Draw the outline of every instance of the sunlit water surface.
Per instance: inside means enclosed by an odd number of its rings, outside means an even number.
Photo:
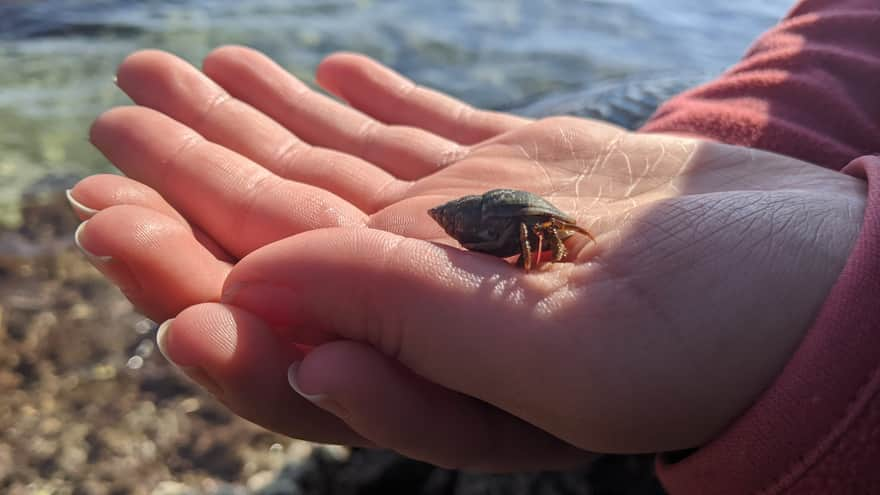
[[[696,74],[715,74],[737,60],[759,33],[776,22],[791,4],[786,0],[707,1],[703,0],[478,0],[456,1],[406,0],[356,1],[260,0],[241,2],[213,0],[84,1],[62,0],[28,1],[0,1],[0,224],[15,223],[20,193],[51,174],[61,186],[79,176],[112,168],[87,142],[87,128],[95,116],[108,107],[128,102],[112,82],[115,68],[128,53],[145,47],[169,50],[196,64],[214,46],[233,43],[249,45],[265,52],[295,74],[311,84],[315,65],[326,55],[337,50],[359,51],[373,56],[420,83],[440,89],[481,107],[514,110],[556,95],[595,85],[672,75],[686,80]]]

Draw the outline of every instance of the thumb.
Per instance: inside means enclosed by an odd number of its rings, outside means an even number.
[[[560,369],[565,374],[583,373],[583,364],[567,371],[564,367],[573,365],[559,353],[570,353],[571,337],[559,338],[566,328],[554,311],[553,289],[561,285],[559,271],[528,274],[500,259],[370,229],[323,229],[299,234],[264,247],[240,261],[227,279],[222,302],[243,308],[267,322],[290,341],[315,343],[315,335],[324,335],[323,340],[344,339],[367,344],[431,382],[481,399],[529,420],[531,405],[525,404],[523,391],[528,391],[529,402],[559,399],[541,394],[553,392],[547,384]]]
[[[222,301],[247,310],[270,324],[284,340],[303,342],[323,333],[327,342],[314,349],[296,369],[298,389],[309,400],[320,394],[316,404],[327,408],[368,439],[417,457],[449,465],[464,451],[481,452],[496,450],[499,445],[517,445],[498,461],[505,465],[521,465],[527,455],[539,453],[544,463],[553,464],[583,458],[583,453],[528,423],[555,433],[545,412],[571,417],[564,404],[558,408],[558,387],[545,385],[557,366],[549,370],[544,361],[558,353],[551,322],[541,320],[540,302],[547,282],[540,277],[524,276],[524,272],[499,259],[375,230],[359,228],[310,231],[263,247],[242,260],[228,277]],[[424,425],[412,418],[431,418],[435,435],[426,435]],[[418,445],[430,436],[430,448],[427,452]],[[485,407],[485,403],[496,405],[513,416]],[[492,470],[500,466],[475,464]],[[473,397],[483,400],[483,407],[473,401]],[[485,442],[494,437],[493,449]]]
[[[345,369],[330,365],[329,351],[304,360],[301,367],[304,395],[320,394],[341,384],[372,383],[380,364],[396,370],[388,362],[399,363],[419,379],[485,402],[586,451],[622,453],[693,447],[693,392],[702,390],[677,377],[693,375],[689,360],[671,361],[663,358],[678,334],[669,334],[660,327],[644,330],[644,319],[653,313],[638,312],[637,297],[621,293],[618,281],[599,263],[570,263],[528,273],[497,258],[367,228],[312,230],[263,247],[242,260],[228,276],[222,302],[243,308],[270,324],[283,338],[293,342],[342,340],[360,343],[358,366],[334,352],[334,363],[351,362]],[[418,397],[419,381],[408,377],[395,383],[412,385],[409,397]],[[342,377],[323,374],[329,368],[340,374],[360,374],[358,380],[338,381]],[[348,425],[377,444],[382,442],[349,419]],[[448,404],[454,398],[440,393],[431,396]]]

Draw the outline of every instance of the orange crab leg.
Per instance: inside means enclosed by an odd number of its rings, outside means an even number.
[[[538,240],[537,248],[536,253],[535,267],[537,268],[539,265],[541,260],[543,239],[543,232],[536,232]]]
[[[575,224],[573,224],[551,219],[542,223],[536,225],[535,228],[536,233],[540,230],[553,226],[560,229],[575,231],[586,236],[594,242],[597,242],[593,235],[585,229]]]
[[[562,227],[567,230],[573,230],[578,232],[586,236],[590,239],[595,243],[597,242],[591,233],[585,229],[576,225],[570,224],[564,224]]]

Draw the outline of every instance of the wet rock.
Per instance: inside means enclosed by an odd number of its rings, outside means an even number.
[[[603,83],[595,83],[584,89],[561,93],[542,98],[514,111],[523,115],[536,118],[554,115],[569,115],[597,119],[612,123],[631,130],[641,127],[661,103],[675,95],[710,79],[713,74],[700,72],[687,73],[663,74],[648,75],[642,74],[634,78],[609,80]]]

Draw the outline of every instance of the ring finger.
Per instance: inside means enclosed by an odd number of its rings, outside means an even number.
[[[97,119],[91,130],[91,141],[126,175],[156,190],[183,216],[210,236],[229,253],[239,258],[259,247],[284,237],[312,229],[334,226],[356,226],[364,224],[366,217],[362,211],[338,196],[313,186],[283,179],[254,162],[224,147],[206,140],[191,129],[161,113],[142,107],[123,107],[108,111]]]

